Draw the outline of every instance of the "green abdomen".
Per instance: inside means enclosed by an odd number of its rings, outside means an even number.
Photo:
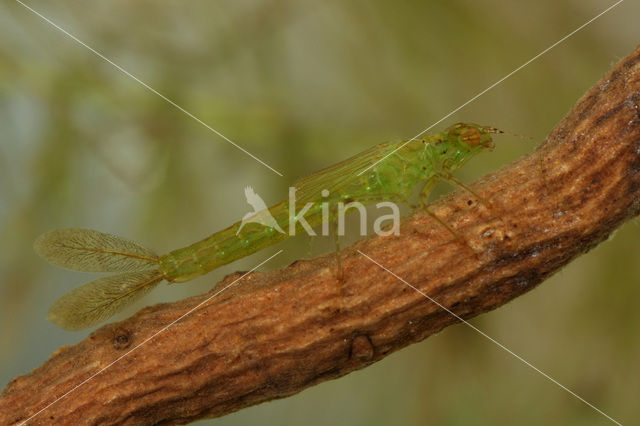
[[[290,237],[289,228],[289,217],[288,200],[270,208],[269,211],[283,232],[281,232],[275,228],[256,223],[246,223],[238,234],[242,222],[238,222],[226,229],[214,234],[207,238],[189,246],[171,252],[160,259],[160,268],[167,280],[171,282],[184,282],[206,273],[221,266],[247,256],[286,239]],[[311,228],[319,225],[322,221],[321,210],[317,207],[309,210],[305,217]],[[301,226],[296,226],[296,232],[304,231]]]
[[[257,223],[246,223],[238,222],[228,228],[190,246],[170,252],[160,259],[160,269],[169,282],[184,282],[224,265],[254,253],[290,237],[289,210],[289,199],[268,209],[282,231]],[[390,157],[382,167],[376,167],[361,176],[354,174],[325,197],[320,194],[307,194],[305,198],[296,202],[296,214],[300,211],[307,202],[314,202],[303,217],[311,228],[321,225],[324,217],[330,222],[335,222],[338,203],[360,202],[365,205],[384,200],[393,201],[403,201],[409,196],[414,185],[422,178],[416,169],[398,157]],[[303,226],[298,222],[295,227],[295,234],[305,232]]]

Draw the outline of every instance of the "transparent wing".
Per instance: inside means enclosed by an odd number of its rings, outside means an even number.
[[[52,322],[67,330],[74,331],[94,326],[105,321],[146,294],[162,281],[162,275],[157,271],[145,271],[141,272],[132,272],[109,276],[94,280],[76,288],[65,294],[52,305],[46,317]]]
[[[66,229],[58,229],[47,232],[38,237],[34,243],[35,252],[53,265],[68,269],[90,272],[113,272],[136,271],[157,268],[158,264],[158,255],[132,241],[94,230],[75,228]]]
[[[375,146],[367,150],[334,165],[316,172],[295,182],[293,186],[297,189],[296,198],[298,203],[303,203],[320,199],[320,194],[323,189],[332,192],[343,185],[348,181],[352,179],[357,179],[360,172],[386,156],[389,153],[393,151],[396,147],[401,145],[401,143],[384,143]],[[383,165],[384,161],[379,164]]]

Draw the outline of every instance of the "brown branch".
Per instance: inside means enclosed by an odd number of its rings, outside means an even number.
[[[458,242],[429,216],[419,211],[403,222],[400,236],[369,238],[344,251],[344,285],[338,285],[333,255],[297,262],[281,270],[250,274],[235,286],[156,337],[35,417],[32,424],[126,424],[185,423],[199,418],[221,416],[257,403],[291,395],[322,381],[335,378],[364,367],[409,344],[417,342],[458,320],[357,252],[362,251],[462,317],[469,318],[499,306],[529,290],[576,257],[594,247],[640,210],[640,47],[597,83],[550,134],[539,150],[477,181],[473,188],[492,203],[489,209],[461,190],[436,203],[432,209],[464,237],[473,251]],[[148,307],[124,322],[104,326],[76,346],[60,348],[43,366],[10,382],[0,397],[0,424],[20,423],[146,339],[213,293],[211,293],[172,303]],[[241,275],[228,276],[220,285],[226,285]]]

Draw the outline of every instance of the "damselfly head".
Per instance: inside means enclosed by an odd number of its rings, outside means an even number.
[[[480,147],[492,150],[494,147],[494,143],[491,134],[504,133],[500,130],[492,127],[479,125],[471,123],[457,123],[447,129],[446,132],[450,135],[458,138],[458,139],[471,147]]]

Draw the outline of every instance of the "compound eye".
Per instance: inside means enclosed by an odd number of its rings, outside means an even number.
[[[475,147],[479,145],[481,141],[481,133],[478,129],[474,128],[469,128],[459,137],[462,141],[473,147]]]

